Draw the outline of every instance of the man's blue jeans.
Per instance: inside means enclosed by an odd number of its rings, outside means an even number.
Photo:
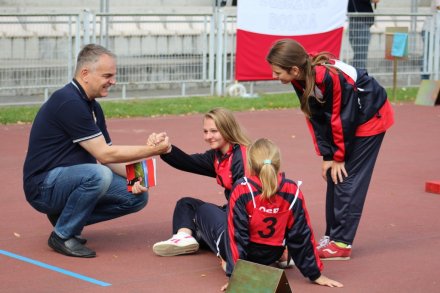
[[[146,206],[148,199],[148,193],[144,193],[135,195],[127,191],[126,179],[112,172],[108,167],[98,164],[82,164],[66,167],[59,167],[50,171],[41,185],[39,189],[40,193],[30,204],[39,211],[48,214],[61,214],[55,227],[55,233],[61,237],[66,239],[76,235],[80,235],[84,226],[116,218],[121,216],[139,211]]]

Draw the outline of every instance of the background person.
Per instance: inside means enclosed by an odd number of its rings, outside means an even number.
[[[133,146],[123,145],[116,146],[112,144],[106,125],[104,113],[96,98],[108,96],[109,88],[116,83],[116,55],[100,45],[89,44],[82,49],[78,56],[75,77],[71,82],[55,92],[47,102],[43,104],[36,116],[30,133],[28,149],[23,169],[23,185],[27,201],[37,210],[48,215],[54,229],[48,240],[48,245],[61,254],[78,257],[95,257],[97,253],[84,245],[86,240],[79,236],[85,226],[115,218],[141,210],[147,204],[148,190],[137,182],[133,187],[132,193],[128,192],[125,174],[125,162],[138,160],[165,152],[170,147],[166,133],[160,133],[161,143],[154,146],[142,145]]]
[[[369,44],[371,37],[370,29],[374,22],[374,16],[358,16],[349,16],[349,41],[353,50],[353,54],[352,65],[357,68],[366,69],[366,64],[368,56],[368,52]],[[380,0],[349,0],[347,10],[350,13],[373,13],[373,8],[372,3],[375,7]]]
[[[331,57],[328,53],[322,53],[315,56],[309,56],[301,44],[291,39],[278,40],[270,50],[266,58],[272,68],[274,78],[285,84],[291,83],[300,101],[301,109],[305,115],[317,154],[323,157],[321,172],[327,183],[326,202],[326,232],[319,245],[318,252],[321,259],[350,259],[351,247],[358,227],[376,159],[386,131],[393,123],[393,111],[384,88],[364,70],[355,68]]]

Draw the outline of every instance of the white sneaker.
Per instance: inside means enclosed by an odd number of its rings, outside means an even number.
[[[318,250],[326,246],[330,243],[330,237],[328,236],[323,236],[319,241],[317,248],[317,250]]]
[[[290,258],[288,262],[287,260],[285,261],[277,261],[277,266],[281,269],[287,269],[292,268],[296,265],[295,264],[292,258]]]
[[[283,253],[283,254],[279,260],[276,263],[277,266],[282,269],[286,269],[291,268],[295,266],[295,264],[293,260],[290,256],[288,252],[287,248],[286,248]]]
[[[180,233],[172,235],[174,236],[168,240],[159,242],[153,245],[153,251],[156,255],[163,256],[174,256],[184,254],[190,254],[198,251],[199,245],[195,238],[190,235],[186,233]]]

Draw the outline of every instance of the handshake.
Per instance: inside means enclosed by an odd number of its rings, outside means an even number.
[[[160,154],[170,153],[172,147],[166,132],[156,133],[153,132],[148,138],[147,141],[147,146],[149,146],[153,148],[155,148],[159,155]]]

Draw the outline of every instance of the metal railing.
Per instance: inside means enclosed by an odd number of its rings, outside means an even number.
[[[209,95],[227,93],[227,88],[235,82],[236,15],[229,15],[220,9],[211,14],[133,14],[93,13],[86,11],[80,14],[0,14],[0,104],[41,103],[56,89],[62,86],[72,78],[76,57],[82,45],[91,42],[99,43],[109,48],[118,56],[118,82],[110,96],[116,98],[166,96]],[[412,13],[408,14],[375,14],[375,21],[369,30],[371,34],[366,53],[364,63],[370,74],[375,76],[385,86],[392,86],[392,61],[385,59],[386,27],[407,26],[409,37],[408,58],[399,61],[398,86],[417,86],[420,82],[421,75],[429,75],[434,79],[439,79],[440,14],[429,14]],[[362,34],[346,23],[340,58],[347,63],[354,62],[352,45],[349,41],[350,30],[355,38],[362,38]],[[274,81],[260,82],[243,83],[251,91],[282,91],[287,89]],[[353,18],[366,16],[348,14]],[[427,20],[431,20],[429,25],[424,25]]]

